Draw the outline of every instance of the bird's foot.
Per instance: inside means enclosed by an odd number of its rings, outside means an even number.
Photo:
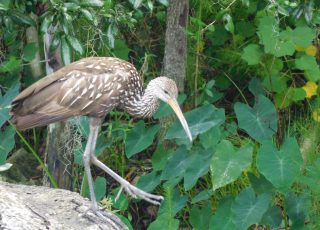
[[[121,187],[117,196],[116,195],[116,200],[118,199],[123,189],[131,196],[134,198],[139,198],[147,201],[151,203],[156,205],[160,205],[160,202],[165,199],[161,196],[148,193],[132,185],[127,181],[123,181],[125,182],[121,183]]]

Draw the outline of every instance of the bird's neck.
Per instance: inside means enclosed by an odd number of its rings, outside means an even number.
[[[154,91],[151,86],[149,84],[143,93],[138,95],[130,102],[129,106],[126,106],[126,109],[129,114],[136,117],[151,117],[157,109],[159,106],[159,102],[158,98],[154,95]]]

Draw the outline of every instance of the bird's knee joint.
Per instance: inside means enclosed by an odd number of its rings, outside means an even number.
[[[90,164],[90,161],[91,159],[89,154],[83,154],[83,163],[86,164]]]

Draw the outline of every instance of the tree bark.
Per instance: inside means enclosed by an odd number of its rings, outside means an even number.
[[[170,0],[169,6],[167,12],[167,25],[165,39],[164,66],[163,64],[163,75],[172,78],[176,83],[180,92],[183,92],[184,88],[184,82],[186,78],[187,52],[187,43],[186,28],[188,19],[189,5],[188,0]]]
[[[65,189],[72,190],[72,168],[73,158],[72,153],[67,153],[63,150],[66,150],[65,146],[71,143],[67,142],[72,139],[72,134],[69,132],[65,132],[69,122],[57,122],[59,123],[50,124],[48,127],[47,142],[47,146],[45,154],[45,161],[47,165],[50,172],[51,172],[57,183],[59,188],[63,188]],[[53,38],[55,32],[55,28],[51,26],[48,31],[44,36],[44,50],[46,62],[46,74],[48,75],[64,66],[61,58],[59,47],[55,52],[50,52],[49,48]],[[48,179],[45,174],[43,184],[50,184]]]
[[[80,229],[96,229],[117,230],[128,229],[126,225],[115,215],[110,211],[100,211],[101,216],[91,211],[91,202],[87,199],[83,198],[79,194],[65,190],[59,189],[51,189],[46,187],[36,186],[30,186],[11,184],[0,182],[0,230],[11,230],[20,229],[29,230],[50,229],[54,230],[63,229],[73,230]]]

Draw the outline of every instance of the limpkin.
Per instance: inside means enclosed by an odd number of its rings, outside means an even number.
[[[192,141],[192,137],[187,123],[176,100],[178,92],[177,87],[174,81],[164,76],[158,77],[150,81],[145,90],[144,90],[142,81],[136,69],[131,63],[117,58],[109,57],[89,57],[72,63],[43,78],[24,90],[13,100],[11,109],[12,119],[18,129],[23,130],[65,120],[71,117],[78,116],[88,116],[90,121],[90,131],[83,157],[84,166],[87,176],[90,195],[93,210],[98,210],[98,206],[96,200],[94,191],[90,167],[91,163],[100,168],[120,183],[121,187],[130,195],[135,198],[143,199],[154,204],[159,204],[163,197],[145,192],[131,184],[100,161],[94,154],[99,128],[107,113],[116,108],[127,111],[130,115],[143,118],[151,116],[156,110],[159,104],[159,99],[169,104],[177,115],[190,141]]]

